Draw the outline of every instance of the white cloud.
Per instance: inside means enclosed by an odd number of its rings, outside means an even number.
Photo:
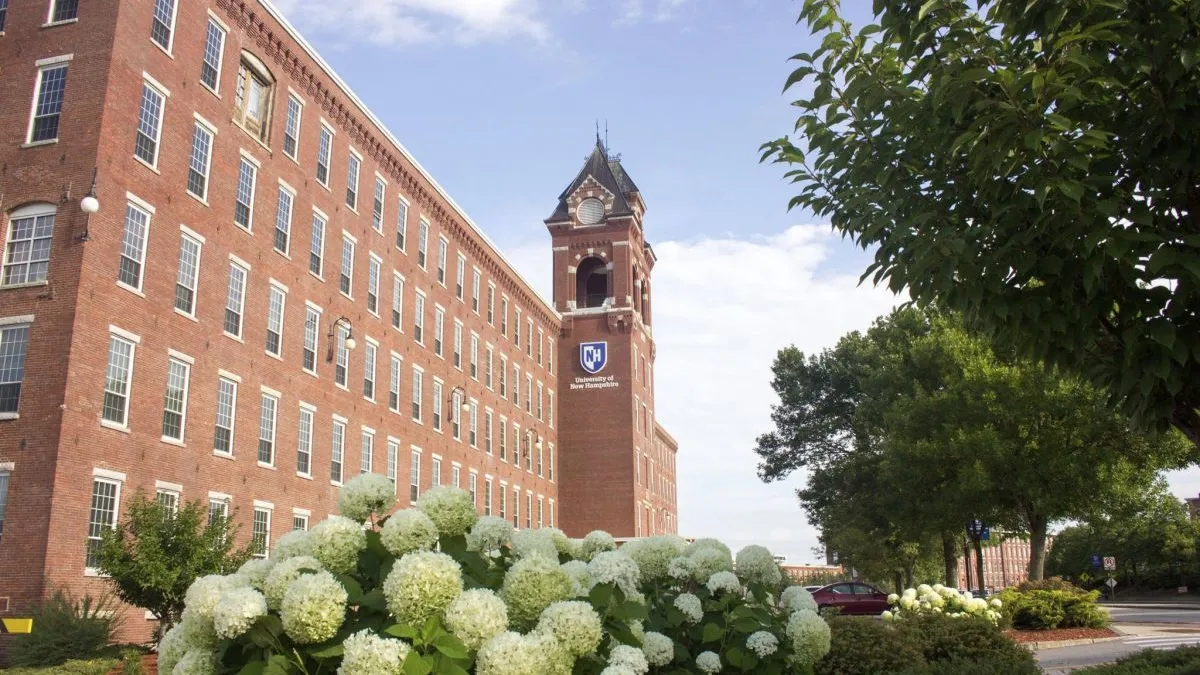
[[[619,10],[619,21],[627,23],[633,23],[647,19],[654,21],[665,21],[674,18],[678,10],[688,0],[621,0]]]
[[[383,46],[393,46],[445,41],[468,43],[516,38],[531,39],[539,43],[546,42],[550,35],[549,27],[540,16],[538,0],[326,0],[322,2],[307,0],[275,0],[288,19],[304,29],[339,37],[348,42],[368,41]]]
[[[821,562],[810,550],[818,545],[817,536],[799,509],[794,490],[804,482],[801,476],[766,486],[756,476],[755,437],[770,430],[769,406],[777,400],[770,386],[770,367],[779,348],[793,343],[808,354],[833,345],[847,331],[866,328],[875,317],[890,310],[899,301],[887,291],[857,284],[857,275],[826,272],[835,246],[843,253],[851,250],[827,225],[802,225],[773,236],[747,240],[727,238],[655,243],[659,261],[653,272],[654,331],[657,344],[656,385],[657,417],[680,443],[677,477],[681,533],[687,536],[715,536],[736,547],[759,542],[795,562]],[[544,242],[506,250],[508,257],[546,297],[550,297],[550,249]]]

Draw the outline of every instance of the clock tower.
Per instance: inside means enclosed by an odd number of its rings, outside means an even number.
[[[554,213],[545,221],[553,241],[553,303],[562,316],[561,335],[557,342],[559,371],[559,440],[560,524],[569,536],[581,537],[593,529],[602,529],[619,538],[675,532],[675,441],[654,420],[654,363],[656,352],[652,329],[651,274],[657,257],[645,239],[643,225],[645,204],[637,187],[619,161],[598,139],[581,170],[559,197]]]

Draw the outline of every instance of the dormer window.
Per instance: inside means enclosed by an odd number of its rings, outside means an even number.
[[[587,198],[580,203],[577,210],[579,220],[582,225],[593,225],[598,223],[604,218],[605,212],[605,206],[599,199],[593,198]]]
[[[264,143],[268,142],[272,99],[274,84],[274,79],[261,61],[247,52],[243,51],[238,76],[235,103],[235,120],[248,132]]]

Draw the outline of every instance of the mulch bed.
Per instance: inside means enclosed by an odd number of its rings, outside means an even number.
[[[151,653],[142,656],[143,675],[157,675],[157,654]],[[123,671],[123,665],[119,663],[109,675],[122,675]]]
[[[1060,641],[1069,640],[1106,638],[1116,637],[1120,635],[1110,629],[1076,628],[1068,628],[1064,629],[1040,630],[1007,630],[1005,634],[1017,643]]]

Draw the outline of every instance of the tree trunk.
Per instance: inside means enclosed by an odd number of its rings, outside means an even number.
[[[984,559],[982,555],[982,540],[978,537],[973,537],[973,542],[976,554],[977,576],[979,589],[982,593],[986,586],[985,581],[986,579]]]
[[[914,588],[913,577],[913,570],[912,566],[906,566],[904,571],[906,586],[906,588]]]
[[[945,584],[952,587],[957,587],[958,572],[957,559],[957,547],[954,535],[947,533],[942,534],[943,553],[945,572]]]
[[[901,594],[905,589],[903,585],[903,578],[902,574],[897,572],[894,575],[895,594]]]
[[[1046,542],[1048,523],[1045,517],[1039,515],[1029,516],[1030,554],[1030,560],[1028,570],[1028,578],[1032,581],[1039,581],[1043,579],[1046,553]]]
[[[972,586],[971,553],[970,539],[968,537],[964,539],[964,564],[965,588],[958,590],[969,590]]]

